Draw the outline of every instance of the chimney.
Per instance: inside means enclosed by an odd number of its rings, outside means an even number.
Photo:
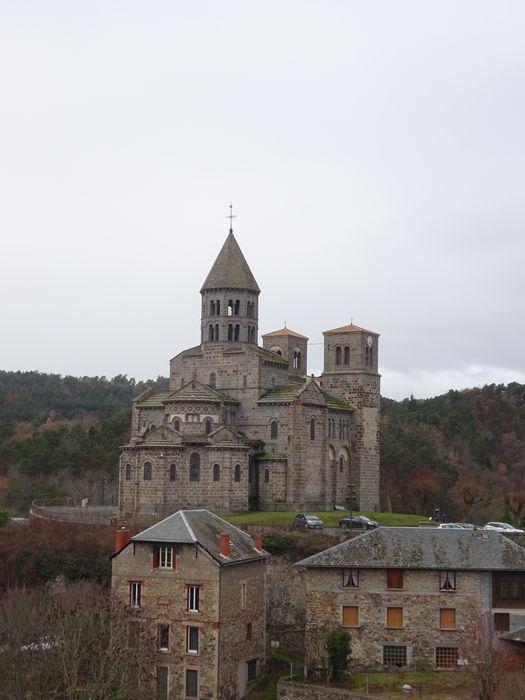
[[[128,528],[123,527],[115,531],[115,553],[117,553],[121,550],[130,542],[131,538],[131,532]]]
[[[254,548],[256,551],[261,552],[262,550],[262,540],[261,536],[257,535],[253,538]]]
[[[225,558],[230,556],[230,537],[228,533],[224,533],[220,535],[220,555]]]

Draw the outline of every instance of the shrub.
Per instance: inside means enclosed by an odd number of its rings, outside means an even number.
[[[351,656],[351,635],[343,630],[335,629],[328,637],[326,641],[326,649],[328,657],[328,663],[329,677],[336,682],[347,669],[349,665]]]

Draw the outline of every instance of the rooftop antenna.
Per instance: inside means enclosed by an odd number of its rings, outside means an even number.
[[[230,227],[229,232],[233,234],[233,218],[238,218],[236,217],[238,216],[233,214],[233,202],[231,202],[229,206],[230,210],[230,214],[225,218],[230,219]]]

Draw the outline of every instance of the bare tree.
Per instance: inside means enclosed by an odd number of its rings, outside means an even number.
[[[130,643],[130,619],[127,609],[111,604],[108,591],[94,584],[83,582],[62,587],[60,591],[52,593],[39,590],[27,591],[9,591],[0,603],[0,698],[23,700],[29,698],[41,698],[107,700],[136,700],[151,697],[151,687],[148,676],[154,665],[154,644],[142,627],[134,627],[134,643]]]

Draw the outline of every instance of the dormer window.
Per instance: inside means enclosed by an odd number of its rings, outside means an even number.
[[[169,569],[173,569],[175,560],[174,553],[174,547],[171,545],[166,546],[162,545],[163,546],[154,546],[153,551],[153,568]]]

